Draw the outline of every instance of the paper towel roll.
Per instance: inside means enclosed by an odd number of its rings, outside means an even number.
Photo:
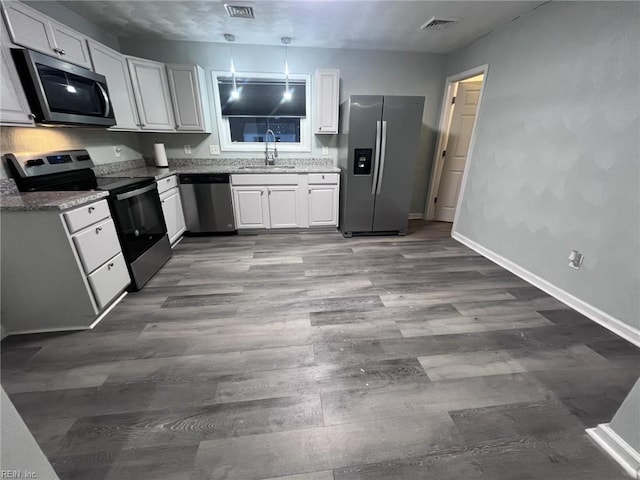
[[[168,163],[165,148],[163,143],[155,143],[154,146],[155,163],[157,167],[168,167]]]

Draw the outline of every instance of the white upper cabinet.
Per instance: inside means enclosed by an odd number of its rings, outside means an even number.
[[[316,134],[338,134],[339,89],[339,70],[330,69],[332,70],[316,70],[315,74],[316,104]]]
[[[167,72],[177,131],[190,132],[211,132],[211,119],[205,74],[201,66],[194,65],[166,64]]]
[[[114,130],[138,130],[140,129],[131,80],[125,57],[120,53],[90,39],[88,44],[94,71],[105,76],[117,124],[109,129]]]
[[[126,57],[130,71],[135,100],[142,130],[159,131],[175,131],[175,124],[166,71],[164,63],[157,62],[135,57]]]
[[[91,64],[87,44],[87,37],[51,19],[45,15],[19,2],[13,1],[3,3],[3,7],[7,21],[11,38],[15,44],[53,56],[86,68],[91,68]]]
[[[33,126],[33,122],[28,103],[16,72],[14,64],[10,54],[10,43],[7,32],[2,22],[0,22],[0,124],[5,125],[12,125]]]

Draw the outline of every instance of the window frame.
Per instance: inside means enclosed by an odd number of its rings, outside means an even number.
[[[222,76],[228,77],[230,72],[226,71],[212,70],[212,78],[214,97],[214,104],[216,119],[218,126],[218,134],[221,151],[236,152],[264,152],[264,142],[231,142],[231,136],[230,126],[228,118],[222,116],[222,110],[220,102],[220,96],[217,77]],[[290,80],[305,81],[305,101],[306,117],[300,117],[300,143],[285,142],[278,143],[278,152],[311,152],[311,92],[312,88],[311,81],[311,75],[307,74],[289,74]],[[283,73],[246,72],[236,73],[236,77],[248,77],[266,79],[283,80]]]

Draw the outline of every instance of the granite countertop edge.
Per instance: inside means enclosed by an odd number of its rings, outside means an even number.
[[[316,173],[340,173],[340,168],[331,166],[312,166],[306,165],[296,166],[292,168],[274,166],[261,168],[257,167],[247,168],[227,166],[225,165],[209,165],[205,166],[171,166],[166,168],[156,167],[142,167],[119,171],[109,175],[111,177],[152,177],[156,180],[179,174],[221,173],[238,174],[266,174],[264,173],[278,174],[295,173],[293,174]]]
[[[268,173],[275,174],[340,173],[340,168],[332,166],[310,165],[297,165],[292,168],[273,166],[261,168],[257,166],[250,168],[242,168],[242,166],[217,165],[189,166],[172,166],[165,168],[148,166],[119,171],[99,176],[128,178],[151,177],[157,180],[180,174],[217,173],[242,174],[263,174]],[[3,189],[0,193],[0,211],[45,211],[50,210],[64,211],[93,202],[108,196],[108,192],[101,191],[17,192]]]
[[[60,191],[56,192],[25,192],[21,193],[9,192],[2,192],[0,195],[0,210],[5,211],[63,211],[67,210],[97,201],[108,196],[108,192],[100,191]]]

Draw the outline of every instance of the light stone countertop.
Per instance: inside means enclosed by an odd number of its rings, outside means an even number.
[[[193,165],[191,166],[171,166],[166,168],[152,167],[145,167],[137,168],[115,172],[107,176],[114,177],[153,177],[157,180],[173,175],[178,174],[223,173],[235,174],[294,173],[298,174],[311,173],[339,173],[341,169],[331,166],[303,165],[289,166],[251,166],[251,169],[244,166],[214,165],[209,165],[197,166]]]
[[[0,195],[0,209],[3,211],[32,211],[55,210],[62,211],[90,203],[108,196],[108,192],[98,191],[67,191],[45,192],[26,192],[20,193],[8,192],[3,190]]]
[[[147,166],[106,173],[98,176],[131,178],[144,177],[152,177],[157,180],[178,174],[219,173],[239,174],[290,173],[298,174],[311,173],[339,173],[340,169],[331,165],[297,163],[293,165],[270,166],[252,165],[248,169],[246,164],[235,165],[199,164],[188,164],[176,165],[165,168]],[[15,192],[15,183],[12,187],[2,184],[0,190],[0,210],[8,211],[66,210],[86,204],[108,196],[108,192],[94,191],[30,192]]]

